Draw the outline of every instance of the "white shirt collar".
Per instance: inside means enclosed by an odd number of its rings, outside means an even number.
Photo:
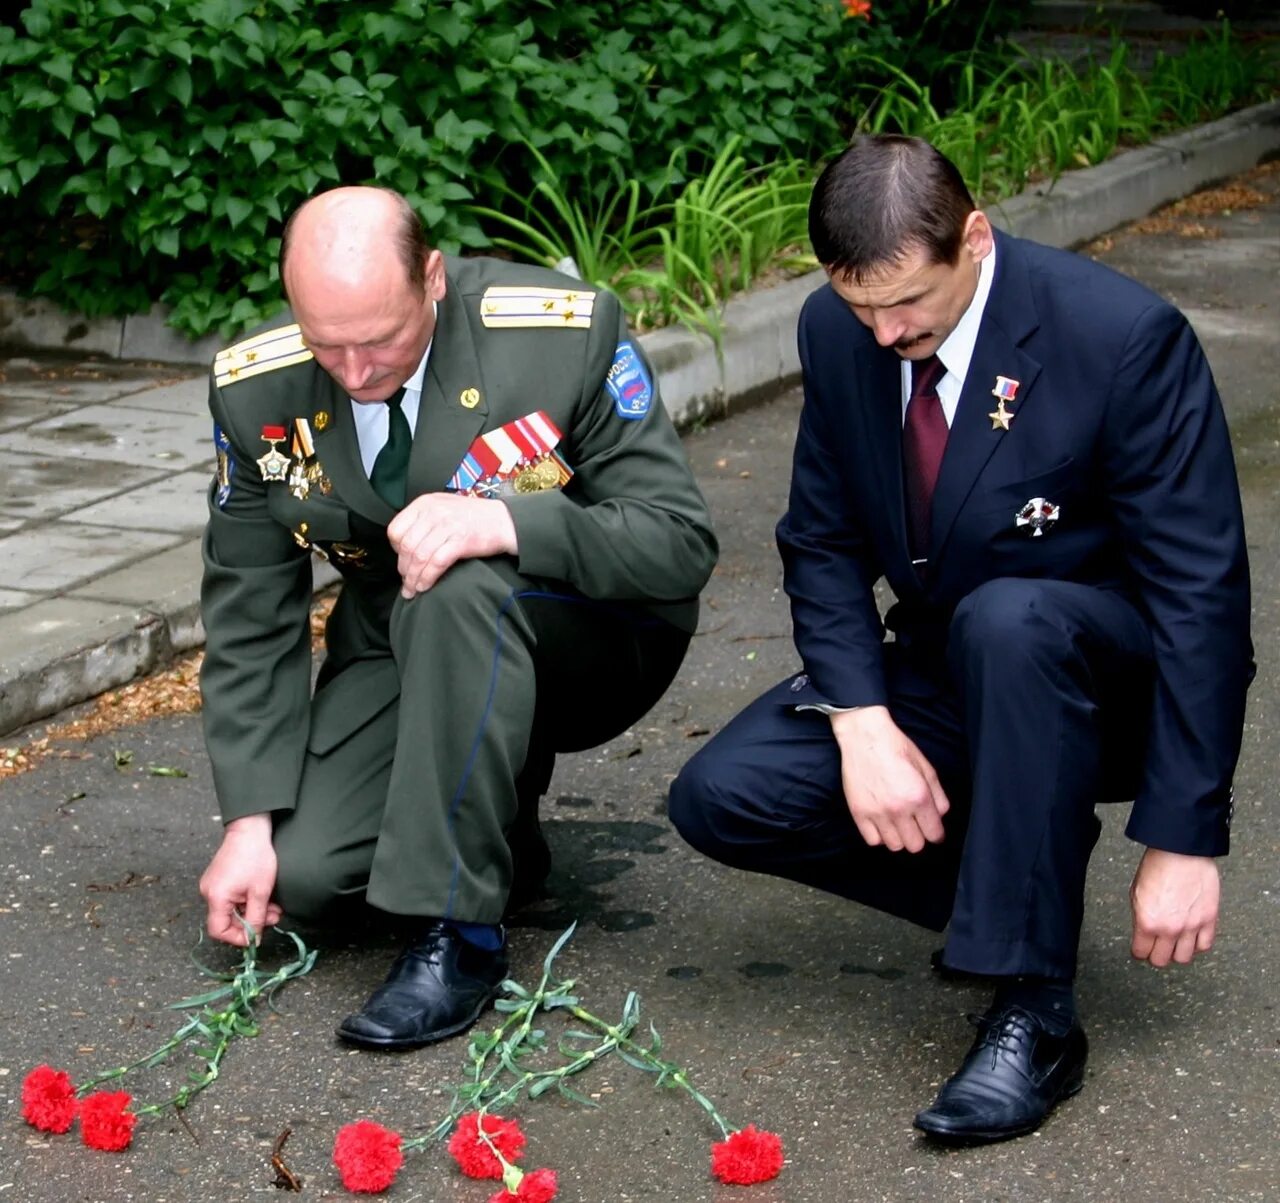
[[[994,243],[991,250],[979,263],[978,280],[974,295],[958,323],[939,348],[937,355],[947,369],[948,374],[954,376],[962,387],[966,377],[993,280],[996,253]]]
[[[948,426],[952,424],[976,344],[977,337],[994,278],[996,251],[993,243],[992,249],[979,263],[979,273],[974,295],[956,326],[940,346],[936,354],[946,369],[936,387]],[[901,367],[901,402],[904,419],[911,392],[911,361],[903,360]]]
[[[404,385],[406,396],[411,392],[421,394],[423,387],[428,360],[434,340],[434,336],[429,342],[415,371],[406,381]]]

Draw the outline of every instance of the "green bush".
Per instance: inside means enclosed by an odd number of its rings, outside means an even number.
[[[450,250],[487,246],[488,238],[463,201],[499,206],[503,195],[530,191],[539,172],[531,147],[546,157],[567,193],[596,200],[633,180],[651,194],[668,181],[672,150],[681,146],[680,170],[696,175],[735,136],[748,163],[818,158],[843,139],[844,95],[868,57],[928,64],[990,25],[983,14],[1023,7],[942,0],[882,0],[867,21],[849,16],[840,0],[647,0],[615,6],[548,0],[164,0],[38,0],[20,14],[22,32],[0,25],[0,270],[9,282],[91,316],[141,311],[157,299],[174,307],[174,325],[192,334],[240,328],[280,304],[275,262],[282,217],[302,199],[329,183],[379,182],[408,194],[439,245]]]

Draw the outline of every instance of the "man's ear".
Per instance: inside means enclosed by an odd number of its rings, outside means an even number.
[[[962,245],[973,262],[978,263],[989,254],[994,246],[994,232],[989,220],[982,210],[974,210],[966,219],[962,236]]]
[[[425,261],[424,281],[427,296],[432,300],[438,302],[444,299],[446,288],[446,280],[444,256],[438,249],[433,249],[426,254]]]

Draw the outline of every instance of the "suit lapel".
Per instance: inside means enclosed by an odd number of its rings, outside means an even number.
[[[462,296],[450,278],[444,299],[440,302],[409,465],[408,490],[410,498],[424,492],[442,491],[486,422],[488,406],[476,348]],[[479,401],[468,407],[462,400],[478,394]]]
[[[330,376],[316,367],[322,381],[321,406],[329,413],[329,421],[324,430],[315,430],[316,455],[333,484],[337,495],[354,510],[381,526],[387,526],[395,512],[373,489],[363,467],[350,397]]]
[[[993,424],[990,414],[998,407],[993,391],[998,375],[1018,382],[1017,397],[1009,407],[1015,416],[1028,405],[1041,366],[1018,346],[1037,328],[1038,322],[1027,274],[1014,244],[997,232],[996,272],[952,425],[933,498],[931,526],[932,559],[935,571],[959,512],[988,461],[1009,434]]]

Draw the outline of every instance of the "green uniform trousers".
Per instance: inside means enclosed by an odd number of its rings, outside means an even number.
[[[528,827],[550,779],[555,753],[591,748],[622,732],[653,706],[673,679],[689,643],[690,634],[625,603],[591,601],[559,582],[542,582],[520,575],[509,558],[457,562],[430,590],[407,601],[397,595],[390,609],[385,646],[372,646],[322,679],[312,702],[313,736],[306,757],[296,809],[278,815],[273,839],[278,858],[276,897],[291,919],[320,922],[359,897],[387,912],[493,923],[503,916],[513,875],[513,827]],[[316,721],[323,709],[377,701],[388,698],[369,720],[334,743],[313,734],[334,724]]]

